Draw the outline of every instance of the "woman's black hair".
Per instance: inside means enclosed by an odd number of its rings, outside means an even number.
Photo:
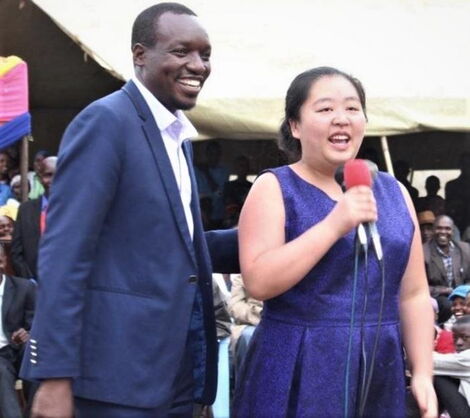
[[[285,116],[280,127],[280,135],[278,143],[280,149],[286,153],[290,161],[297,161],[301,155],[301,144],[299,140],[293,137],[290,127],[290,121],[296,121],[300,120],[300,110],[302,106],[307,99],[312,85],[321,78],[327,76],[341,76],[347,79],[354,87],[357,93],[365,115],[366,115],[366,100],[364,88],[359,80],[344,72],[332,67],[316,67],[297,75],[290,85],[287,92],[285,102]]]

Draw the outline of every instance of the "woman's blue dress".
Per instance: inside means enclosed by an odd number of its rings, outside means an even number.
[[[345,417],[345,374],[349,340],[353,289],[354,253],[355,231],[351,231],[333,245],[318,264],[295,286],[285,293],[265,302],[262,320],[254,334],[234,396],[232,415],[237,418],[288,417]],[[399,319],[399,294],[401,279],[407,265],[414,228],[406,203],[396,180],[388,174],[378,173],[373,188],[378,207],[378,227],[384,253],[385,289],[383,316],[374,369],[364,415],[371,417],[405,417],[405,379],[403,353]],[[369,369],[377,327],[381,293],[381,270],[369,241],[368,272],[366,281],[364,255],[360,257],[348,386],[348,416],[356,416],[363,372]],[[320,189],[302,179],[288,165],[270,170],[278,179],[282,192],[286,217],[285,231],[286,241],[291,241],[327,216],[336,203]],[[367,294],[367,306],[362,328],[363,308]],[[366,365],[362,359],[361,350],[366,352]]]

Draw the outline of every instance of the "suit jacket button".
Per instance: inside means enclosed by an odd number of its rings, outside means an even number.
[[[195,275],[190,275],[188,279],[189,284],[190,283],[194,283],[193,284],[198,282],[198,277]]]

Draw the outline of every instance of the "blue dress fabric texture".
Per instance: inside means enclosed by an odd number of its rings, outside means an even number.
[[[335,243],[315,267],[295,286],[286,292],[265,302],[262,319],[253,337],[235,393],[233,405],[233,416],[237,418],[260,417],[343,417],[345,400],[345,373],[349,339],[353,289],[354,253],[355,231],[351,231]],[[405,374],[399,318],[399,293],[401,280],[407,265],[414,230],[414,226],[398,183],[389,174],[377,173],[373,189],[378,208],[378,226],[384,252],[385,286],[385,298],[382,324],[376,354],[375,365],[364,415],[372,417],[405,417]],[[359,396],[364,367],[361,350],[365,349],[368,369],[377,329],[381,290],[381,270],[369,241],[369,254],[367,262],[367,280],[364,255],[359,261],[349,380],[348,416],[356,416]],[[285,230],[286,242],[293,240],[327,216],[336,204],[328,195],[296,174],[288,165],[270,170],[278,179],[282,192],[285,210]],[[363,311],[366,294],[367,306],[364,316]]]

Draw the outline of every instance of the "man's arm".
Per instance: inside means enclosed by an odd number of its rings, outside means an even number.
[[[41,242],[38,267],[39,276],[43,279],[38,291],[38,301],[30,340],[37,341],[39,356],[37,362],[30,364],[25,377],[37,379],[76,377],[80,372],[80,344],[86,284],[92,267],[101,230],[119,182],[123,151],[122,133],[117,118],[112,110],[98,102],[85,109],[69,126],[61,143],[56,173],[50,195],[46,230]]]
[[[240,269],[238,253],[238,229],[230,229],[226,230],[214,230],[205,232],[205,236],[209,250],[213,269],[213,272],[231,274],[240,273]]]
[[[459,353],[451,353],[445,354],[433,352],[434,375],[438,375],[447,376],[458,379],[466,379],[470,378],[470,350],[466,350]]]
[[[243,324],[256,325],[259,323],[262,309],[262,305],[250,302],[245,288],[243,282],[241,275],[237,275],[232,281],[231,296],[228,302],[228,307],[230,315],[234,318],[236,324]]]

